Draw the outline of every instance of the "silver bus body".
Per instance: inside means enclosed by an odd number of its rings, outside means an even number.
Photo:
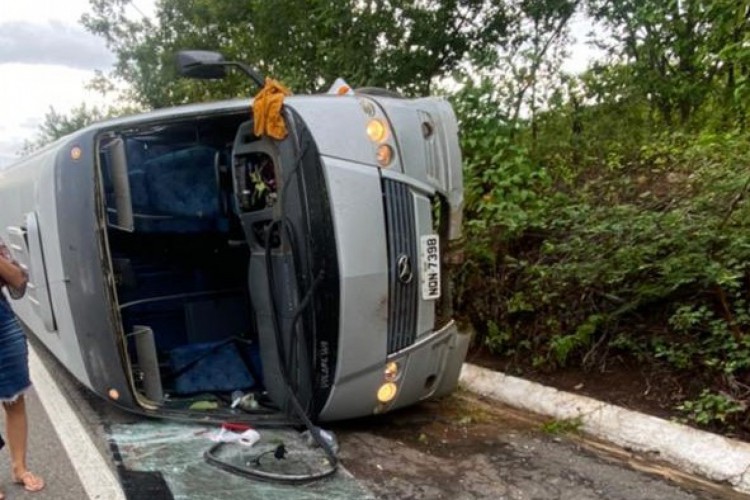
[[[261,389],[276,407],[287,408],[289,385],[312,417],[323,422],[384,412],[453,391],[469,343],[451,318],[445,254],[450,244],[461,236],[462,182],[456,119],[449,105],[439,98],[403,99],[358,95],[288,96],[283,113],[290,135],[279,141],[253,135],[252,101],[240,100],[179,107],[96,123],[0,171],[0,230],[18,260],[30,271],[28,294],[12,306],[28,329],[84,386],[124,408],[153,415],[178,416],[191,413],[172,381],[209,364],[210,377],[225,376],[221,391]],[[254,389],[243,379],[232,388],[231,363],[217,355],[224,341],[241,336],[244,360],[255,359]],[[166,354],[202,348],[205,357],[181,366],[167,365]],[[373,119],[385,125],[384,135],[373,141],[366,130]],[[387,166],[379,165],[378,148],[386,143],[393,154]],[[221,407],[216,418],[227,418]]]

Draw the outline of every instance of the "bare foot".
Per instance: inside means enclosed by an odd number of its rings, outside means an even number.
[[[27,470],[27,471],[14,478],[14,482],[22,485],[26,491],[33,492],[37,492],[43,489],[45,485],[44,480],[40,477]],[[2,500],[1,496],[0,500]]]

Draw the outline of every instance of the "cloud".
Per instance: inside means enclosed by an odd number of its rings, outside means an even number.
[[[79,69],[105,69],[113,64],[115,58],[106,48],[102,40],[85,31],[79,26],[53,21],[43,24],[20,21],[0,23],[0,63],[51,64]]]
[[[18,125],[19,128],[24,129],[30,129],[36,131],[39,127],[43,120],[38,117],[28,117],[21,121]]]
[[[0,168],[1,168],[12,163],[16,158],[15,156],[7,155],[0,153]]]
[[[17,137],[6,140],[0,140],[0,168],[1,168],[16,161],[20,158],[19,154],[24,145],[24,140]]]
[[[73,108],[84,102],[90,106],[104,106],[111,98],[86,89],[86,83],[95,75],[92,70],[72,68],[67,66],[40,64],[8,63],[0,65],[0,123],[0,166],[16,159],[26,140],[33,140],[37,134],[39,125],[51,106],[59,113],[67,114]]]

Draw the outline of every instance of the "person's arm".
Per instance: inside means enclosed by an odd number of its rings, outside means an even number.
[[[13,258],[10,252],[1,239],[0,241],[0,288],[7,286],[11,298],[18,299],[22,297],[25,293],[27,282],[28,281],[26,272],[21,268]]]
[[[21,267],[10,261],[0,256],[0,279],[4,282],[11,288],[21,290],[25,287],[27,279],[25,274]]]

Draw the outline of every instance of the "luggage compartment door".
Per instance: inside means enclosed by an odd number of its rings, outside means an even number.
[[[28,274],[28,281],[26,294],[36,313],[42,319],[47,332],[57,332],[57,326],[51,300],[44,255],[37,216],[35,212],[31,212],[26,215],[25,227],[9,227],[10,244],[13,249],[15,257]]]

